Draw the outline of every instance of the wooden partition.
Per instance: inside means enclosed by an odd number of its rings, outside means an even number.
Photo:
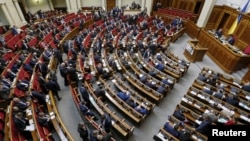
[[[226,44],[221,43],[221,41],[215,38],[213,34],[210,34],[207,30],[203,29],[202,29],[198,37],[199,42],[199,46],[200,46],[203,48],[207,48],[208,50],[207,55],[221,68],[227,73],[231,73],[239,70],[243,68],[247,67],[250,61],[250,56],[248,55],[243,55],[241,54],[237,51],[233,49],[232,49]]]
[[[202,28],[200,28],[192,21],[191,20],[187,20],[187,22],[185,22],[185,26],[184,24],[185,28],[186,31],[185,32],[192,38],[197,38],[201,29]]]

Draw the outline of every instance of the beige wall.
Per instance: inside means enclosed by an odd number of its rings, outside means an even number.
[[[131,5],[133,1],[137,4],[140,4],[141,6],[141,0],[121,0],[121,6],[125,6],[126,5],[131,6]]]
[[[66,0],[52,0],[53,6],[56,7],[67,7],[66,4]]]
[[[17,11],[15,6],[12,0],[5,0],[6,6],[9,13],[9,15],[11,15],[10,19],[12,20],[13,24],[17,26],[21,26],[25,24],[25,23],[22,22],[20,17],[19,16],[18,11]]]
[[[0,26],[6,25],[10,25],[9,24],[1,8],[0,9]]]
[[[102,0],[81,0],[82,7],[93,7],[91,6],[98,7],[102,7]]]
[[[38,11],[38,10],[47,11],[51,10],[49,6],[49,4],[47,0],[39,0],[39,3],[37,3],[37,0],[26,0],[26,2],[28,9],[31,13],[34,13]]]

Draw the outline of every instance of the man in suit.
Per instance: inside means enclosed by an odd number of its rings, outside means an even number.
[[[67,72],[68,70],[65,62],[64,62],[60,64],[59,68],[60,74],[64,79],[64,85],[67,86],[68,85]]]
[[[242,86],[242,90],[249,92],[250,92],[250,81],[249,81]]]
[[[177,129],[178,129],[179,125],[177,124],[172,126],[168,123],[170,122],[166,122],[164,125],[163,129],[164,127],[164,131],[165,130],[169,133],[175,137],[179,138],[177,137],[179,137],[179,133]]]
[[[89,139],[88,138],[89,134],[88,136],[88,131],[87,127],[85,123],[82,122],[78,124],[78,131],[80,135],[80,137],[81,137],[83,141],[88,141]]]
[[[233,35],[232,34],[230,35],[229,36],[227,40],[228,43],[232,45],[234,45],[235,39]]]
[[[144,107],[140,105],[139,105],[134,108],[134,109],[141,114],[144,115],[148,114],[148,110]]]
[[[48,78],[48,82],[46,84],[47,89],[52,91],[53,95],[57,97],[58,101],[62,100],[61,99],[58,94],[59,89],[60,91],[60,86],[59,86],[57,82],[56,84],[56,82],[51,80],[51,78]]]
[[[111,119],[110,114],[105,114],[101,116],[101,126],[104,128],[105,132],[109,133],[111,131],[112,123]]]
[[[39,104],[43,105],[44,107],[48,106],[46,104],[46,95],[37,91],[33,90],[31,91],[26,92],[26,96],[29,96],[33,99],[37,99]]]
[[[161,71],[165,70],[164,69],[164,65],[161,63],[155,63],[155,68]]]
[[[44,62],[40,61],[38,61],[38,65],[37,63],[35,70],[36,68],[36,71],[40,72],[45,79],[46,76],[48,71],[48,67]]]
[[[89,99],[89,94],[85,87],[84,87],[84,85],[81,86],[80,88],[80,93],[81,93],[82,97],[86,103],[87,106],[90,107],[90,99]],[[84,84],[84,83],[83,83]]]
[[[74,82],[78,83],[78,77],[77,72],[81,72],[79,71],[78,71],[74,68],[71,66],[69,68],[68,66],[67,73],[67,77],[70,82]]]
[[[24,91],[24,92],[28,90],[29,86],[29,81],[27,80],[19,80],[21,79],[17,80],[17,82],[16,87],[20,90]]]
[[[124,101],[125,101],[130,98],[130,95],[128,91],[126,92],[118,92],[117,95],[118,97]]]
[[[208,126],[211,125],[212,121],[209,117],[210,116],[204,116],[204,117],[203,121],[199,124],[199,126],[195,128],[195,130],[205,135],[208,135]]]
[[[15,126],[18,130],[25,138],[27,141],[32,141],[32,139],[31,132],[26,130],[26,128],[29,124],[29,120],[25,117],[24,118],[23,113],[19,112],[15,115],[14,116],[13,121]]]
[[[157,88],[157,92],[163,95],[167,94],[166,93],[166,90],[164,84],[163,84]]]
[[[219,99],[220,99],[224,98],[224,94],[222,89],[217,90],[219,91],[213,93],[213,96]]]
[[[176,110],[175,110],[173,114],[173,116],[180,120],[181,121],[186,121],[187,120],[183,113],[184,110],[180,108]]]
[[[16,106],[21,110],[25,110],[29,107],[30,103],[28,102],[23,101],[20,99],[16,97],[14,98],[13,99],[14,105]]]
[[[91,111],[90,111],[89,107],[86,106],[86,102],[84,101],[83,101],[79,103],[79,106],[80,110],[84,116],[87,115],[85,116],[90,116],[92,118],[97,119],[93,112]]]
[[[46,81],[44,77],[43,77],[41,73],[38,73],[38,81],[43,93],[47,94],[48,92],[48,90],[46,86]]]
[[[99,84],[94,92],[96,93],[94,94],[98,97],[101,97],[102,99],[103,100],[105,96],[105,90],[103,89],[103,85]]]
[[[218,29],[215,33],[216,38],[221,38],[222,34],[223,36],[223,31],[221,27],[220,29]]]
[[[201,72],[201,75],[200,73],[197,79],[203,82],[206,82],[208,78],[206,76],[206,72]]]
[[[239,100],[237,95],[232,95],[234,96],[227,96],[225,100],[226,102],[234,106],[238,107],[239,105]]]
[[[37,117],[37,121],[41,126],[46,127],[50,129],[53,129],[53,126],[50,116],[46,114],[43,112],[39,112]]]
[[[3,84],[0,84],[0,99],[3,100],[8,100],[9,99],[10,91],[12,88],[7,86]]]
[[[16,76],[16,74],[12,71],[9,69],[7,69],[6,79],[7,78],[9,78],[12,82]]]

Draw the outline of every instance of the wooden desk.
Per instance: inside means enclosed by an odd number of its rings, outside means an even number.
[[[206,48],[202,48],[198,46],[197,45],[199,41],[197,40],[189,40],[184,52],[185,57],[191,62],[202,61],[204,56],[208,49]]]
[[[208,48],[207,55],[222,69],[227,73],[230,73],[235,72],[243,68],[247,67],[250,61],[250,56],[248,55],[242,55],[233,51],[234,50],[230,49],[228,45],[224,45],[217,39],[211,34],[204,29],[202,29],[198,37],[200,47],[204,48]]]

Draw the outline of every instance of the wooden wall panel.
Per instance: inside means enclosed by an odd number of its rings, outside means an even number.
[[[186,33],[192,38],[197,38],[199,34],[200,30],[200,29],[193,21],[189,20],[185,23],[184,27],[185,25],[186,29]]]
[[[218,25],[223,14],[223,6],[215,6],[211,13],[211,15],[208,20],[206,27],[206,28],[211,29],[216,29]]]

